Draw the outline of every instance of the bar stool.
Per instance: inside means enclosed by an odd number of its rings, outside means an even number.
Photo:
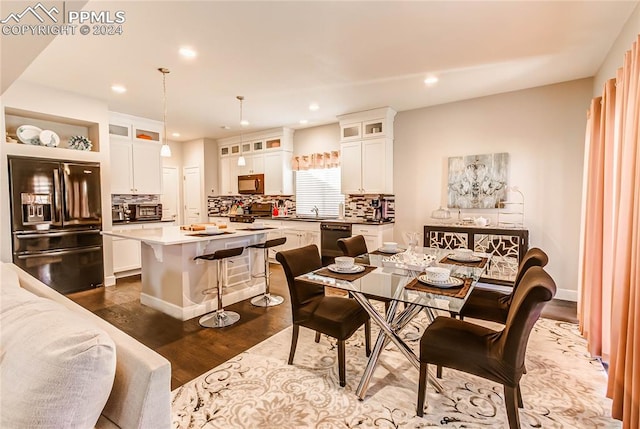
[[[223,283],[222,274],[222,260],[241,255],[245,251],[243,247],[231,248],[218,250],[213,253],[195,257],[194,260],[203,259],[216,262],[217,274],[217,288],[218,310],[206,314],[199,319],[199,324],[203,327],[214,328],[225,327],[234,324],[240,319],[240,315],[236,312],[224,310],[222,302],[222,287]]]
[[[286,241],[286,237],[282,237],[280,238],[268,240],[263,243],[254,244],[247,247],[252,248],[263,249],[264,253],[265,268],[265,272],[264,276],[265,280],[265,294],[254,297],[251,301],[251,305],[265,307],[276,306],[284,302],[284,298],[280,296],[270,294],[270,274],[268,256],[268,250],[273,247],[283,245]]]

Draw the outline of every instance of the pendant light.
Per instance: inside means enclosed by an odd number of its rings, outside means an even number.
[[[243,129],[244,125],[243,116],[243,104],[244,96],[238,96],[236,97],[240,102],[240,122],[241,130],[240,128],[241,133],[240,150],[240,155],[238,159],[237,164],[239,166],[244,166],[246,165],[246,161],[244,156],[243,155]]]
[[[171,149],[168,144],[167,137],[167,129],[166,125],[167,121],[166,119],[167,115],[167,107],[166,84],[166,75],[171,71],[166,68],[158,68],[158,71],[163,74],[163,99],[164,111],[163,115],[164,133],[164,141],[161,147],[160,153],[161,157],[171,157]]]

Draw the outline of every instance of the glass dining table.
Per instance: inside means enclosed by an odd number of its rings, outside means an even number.
[[[355,260],[357,265],[363,267],[354,269],[354,273],[335,272],[335,267],[329,266],[296,277],[297,280],[339,289],[347,292],[360,303],[380,330],[356,392],[359,399],[364,400],[371,379],[381,354],[388,342],[393,342],[414,367],[419,368],[419,361],[418,357],[400,335],[401,330],[423,310],[430,324],[440,311],[455,315],[461,310],[481,275],[485,270],[490,261],[490,255],[483,253],[474,253],[471,258],[463,260],[453,255],[451,250],[431,248],[413,247],[409,249],[398,249],[399,253],[385,253],[378,251],[359,256]],[[451,277],[445,283],[433,283],[426,280],[423,269],[430,266],[449,268]],[[390,301],[388,310],[385,315],[377,309],[370,299]],[[434,376],[429,373],[429,382],[439,393],[442,387]],[[398,308],[402,302],[403,308]]]

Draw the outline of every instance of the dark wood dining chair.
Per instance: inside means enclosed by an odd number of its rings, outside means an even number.
[[[361,235],[357,235],[351,237],[338,239],[336,243],[345,256],[356,257],[368,253],[365,238]],[[372,299],[383,302],[385,306],[385,315],[388,311],[390,306],[391,300],[364,294],[368,299]]]
[[[299,248],[278,252],[275,259],[282,265],[287,281],[290,294],[293,317],[293,329],[292,340],[288,363],[293,364],[300,326],[308,328],[320,333],[336,338],[338,345],[338,362],[340,386],[344,387],[346,383],[346,374],[345,341],[349,338],[363,325],[365,326],[365,343],[366,355],[370,356],[370,339],[371,333],[369,316],[359,303],[345,297],[325,295],[323,286],[301,281],[296,281],[295,277],[322,267],[321,257],[316,245],[310,245]]]
[[[498,331],[462,320],[448,317],[439,316],[426,329],[420,341],[420,370],[417,405],[417,416],[423,416],[428,365],[433,364],[463,371],[502,384],[504,389],[505,404],[510,429],[520,429],[518,407],[522,407],[522,400],[519,382],[525,370],[525,356],[528,340],[531,330],[538,319],[545,304],[552,299],[556,291],[555,282],[542,267],[531,267],[524,275],[513,297],[504,328]]]
[[[365,237],[361,235],[358,235],[346,238],[341,238],[336,241],[338,246],[345,256],[356,257],[368,253]]]
[[[468,317],[500,323],[506,323],[508,312],[513,300],[514,295],[523,277],[530,268],[535,266],[544,267],[548,264],[548,257],[546,253],[538,248],[532,248],[527,251],[519,265],[518,270],[511,293],[507,294],[498,291],[485,289],[475,288],[471,292],[470,296],[460,312],[460,318]]]

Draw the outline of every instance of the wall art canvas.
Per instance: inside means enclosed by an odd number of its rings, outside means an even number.
[[[454,157],[448,158],[448,208],[482,209],[498,208],[500,201],[504,201],[507,181],[509,162],[509,153],[488,154]]]

